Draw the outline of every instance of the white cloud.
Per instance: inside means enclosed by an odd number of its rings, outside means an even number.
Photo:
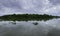
[[[57,6],[54,6],[43,11],[45,11],[45,13],[52,15],[60,15],[60,5],[55,5]]]
[[[18,10],[20,9],[16,9],[4,7],[0,10],[0,17],[2,15],[11,14],[15,14],[13,13],[20,14],[18,13],[22,14],[23,13]]]

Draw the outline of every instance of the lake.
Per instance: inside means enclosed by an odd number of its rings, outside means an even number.
[[[60,18],[58,19],[53,19],[45,21],[44,20],[38,21],[0,21],[0,36],[60,36]]]

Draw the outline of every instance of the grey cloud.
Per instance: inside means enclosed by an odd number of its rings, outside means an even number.
[[[4,7],[12,8],[16,9],[20,9],[20,12],[22,9],[22,12],[26,12],[30,13],[28,12],[33,13],[31,12],[35,13],[33,12],[38,13],[36,12],[40,10],[44,7],[42,6],[46,7],[45,3],[42,3],[46,0],[0,0],[0,5]],[[36,10],[36,11],[35,12],[35,10]]]
[[[49,14],[53,14],[54,13],[53,10],[55,9],[52,8],[58,5],[52,5],[56,3],[57,4],[59,4],[59,2],[58,0],[53,1],[55,0],[0,0],[0,14],[2,15],[7,14],[11,13],[9,14],[15,13],[19,13],[17,14],[22,13],[27,13],[31,14],[29,13],[33,14],[31,13],[38,14],[44,14],[45,13]],[[48,13],[46,11],[47,8],[49,10]],[[59,9],[58,9],[55,10],[57,11],[59,11]],[[50,11],[51,9],[52,11]],[[60,12],[56,12],[58,13]],[[51,5],[51,3],[52,3],[52,4]],[[52,6],[52,7],[51,8],[51,6]],[[50,12],[52,13],[49,13]],[[59,5],[59,6],[60,6],[60,5]]]
[[[50,2],[54,5],[60,4],[60,0],[50,0]]]
[[[21,8],[21,4],[20,6],[21,3],[19,3],[15,0],[0,0],[0,4],[1,4],[6,7],[9,7],[14,8],[12,7],[17,8]]]

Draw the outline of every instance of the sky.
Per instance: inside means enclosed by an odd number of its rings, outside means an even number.
[[[60,0],[0,0],[0,17],[2,15],[11,14],[15,14],[13,13],[18,14],[24,14],[28,13],[29,14],[43,14],[56,15],[60,16]]]

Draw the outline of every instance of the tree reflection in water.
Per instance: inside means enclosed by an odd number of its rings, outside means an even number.
[[[38,25],[38,22],[35,22],[32,24],[37,25]]]

